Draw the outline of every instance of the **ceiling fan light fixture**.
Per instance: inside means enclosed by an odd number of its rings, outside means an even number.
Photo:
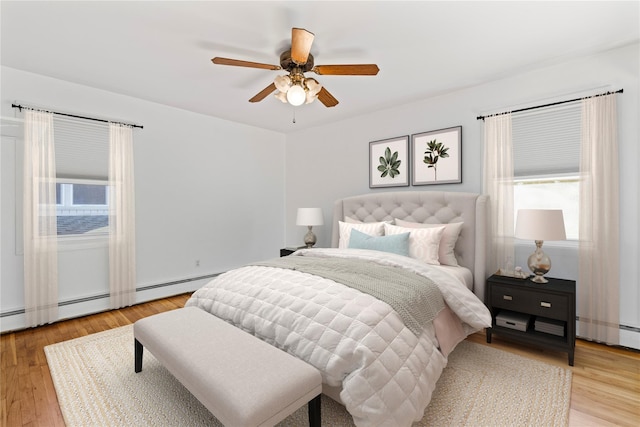
[[[316,97],[316,96],[322,88],[322,87],[316,80],[311,78],[307,78],[306,80],[305,78],[305,84],[308,90],[308,92],[311,96]]]
[[[285,75],[279,75],[281,76],[277,76],[274,80],[274,83],[277,89],[281,92],[286,93],[289,89],[291,84],[291,80],[289,76]]]
[[[288,102],[287,97],[285,92],[279,91],[275,94],[275,98],[276,98],[281,101],[281,102],[286,103]]]
[[[297,84],[293,84],[286,93],[286,97],[289,103],[294,106],[298,106],[304,103],[306,99],[306,94],[304,88]]]
[[[322,87],[315,79],[311,78],[306,78],[304,82],[306,89],[306,104],[309,104],[316,100],[318,94],[322,88]]]
[[[309,104],[316,100],[317,98],[317,96],[313,95],[308,91],[306,93],[306,97],[305,104]]]

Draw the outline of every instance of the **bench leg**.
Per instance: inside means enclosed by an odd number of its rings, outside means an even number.
[[[143,353],[144,346],[136,339],[134,339],[134,347],[135,345],[134,351],[135,367],[134,369],[136,373],[140,373],[142,369]]]
[[[321,427],[321,394],[320,394],[314,398],[308,403],[309,425],[311,427]]]

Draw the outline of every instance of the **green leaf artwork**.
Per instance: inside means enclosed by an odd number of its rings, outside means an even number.
[[[428,168],[434,168],[434,180],[437,181],[437,166],[438,160],[444,158],[448,158],[449,156],[448,152],[449,148],[446,147],[435,139],[434,140],[427,142],[427,151],[425,151],[425,156],[423,162],[428,165]]]
[[[399,155],[397,151],[392,154],[390,149],[388,146],[385,150],[384,156],[380,156],[379,159],[380,164],[377,168],[377,170],[382,173],[379,175],[383,178],[387,176],[394,178],[400,174],[399,168],[401,164],[401,160],[397,160]]]

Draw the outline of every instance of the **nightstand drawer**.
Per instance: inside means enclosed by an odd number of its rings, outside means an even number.
[[[569,309],[567,296],[541,292],[531,291],[524,289],[517,289],[513,287],[494,285],[492,292],[491,304],[495,307],[537,315],[552,318],[561,319],[565,319]]]

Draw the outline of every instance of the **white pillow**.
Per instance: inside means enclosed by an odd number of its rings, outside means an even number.
[[[429,228],[411,228],[392,225],[384,223],[384,229],[385,235],[391,235],[410,232],[409,243],[409,253],[410,257],[417,259],[429,264],[439,265],[438,256],[439,245],[445,226]]]
[[[348,223],[339,221],[339,241],[338,248],[348,248],[351,230],[354,229],[371,236],[384,236],[384,222],[364,223]]]
[[[364,222],[354,218],[347,216],[345,218],[345,222],[347,223],[356,224],[360,224],[364,223]],[[393,224],[393,220],[389,220],[387,221],[383,221],[390,224]]]
[[[464,223],[464,222],[443,224],[431,224],[410,222],[398,219],[395,219],[395,225],[411,228],[431,228],[445,226],[444,232],[440,241],[439,248],[439,253],[438,258],[441,265],[459,266],[456,256],[455,257],[454,249]]]

